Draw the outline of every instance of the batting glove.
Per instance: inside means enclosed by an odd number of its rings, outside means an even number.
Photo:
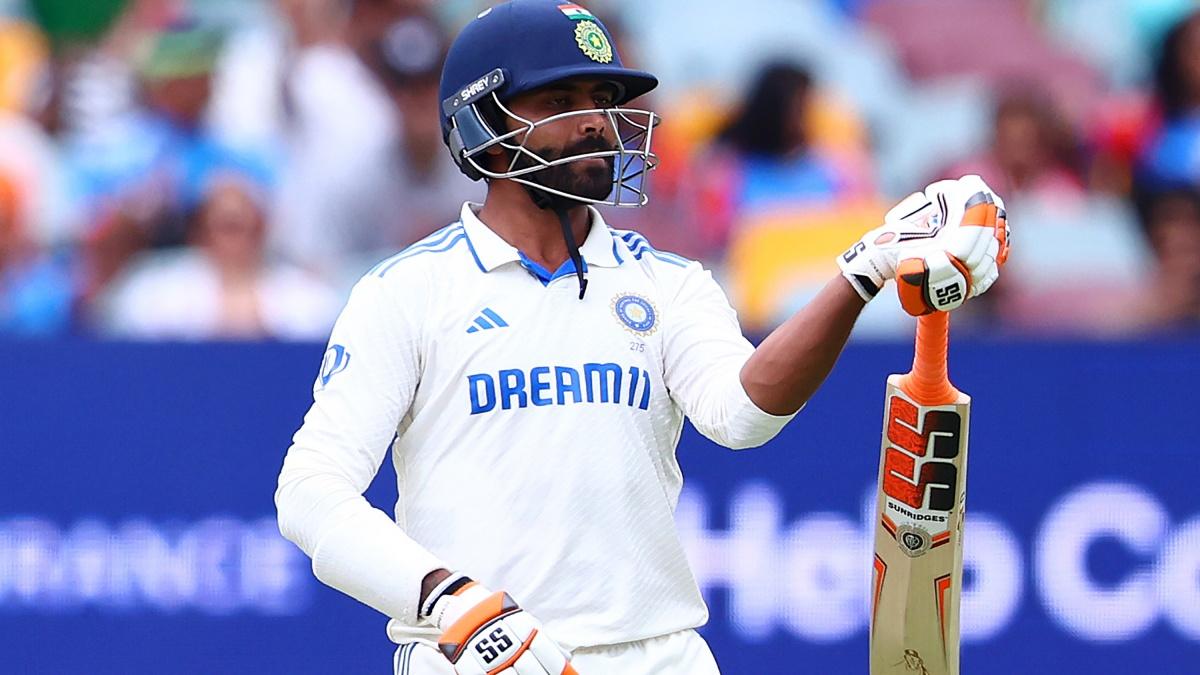
[[[922,192],[909,195],[886,214],[883,225],[869,232],[837,260],[843,274],[864,300],[872,300],[888,279],[896,279],[902,306],[912,316],[955,309],[968,299],[986,292],[994,283],[1008,255],[1010,234],[1003,201],[977,174],[932,183]]]
[[[540,622],[519,607],[507,593],[490,591],[459,573],[449,577],[430,593],[422,612],[431,623],[443,631],[438,648],[452,664],[457,675],[579,675],[570,663],[568,655],[545,633]]]

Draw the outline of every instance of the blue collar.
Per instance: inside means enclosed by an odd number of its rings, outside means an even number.
[[[528,272],[534,276],[545,286],[557,279],[564,276],[574,275],[577,271],[573,260],[567,259],[557,270],[552,273],[546,268],[538,263],[527,257],[523,252],[517,251],[520,263]],[[583,270],[586,274],[588,270],[588,264],[586,260],[583,260]]]
[[[574,273],[574,266],[562,267],[554,273],[538,274],[528,263],[532,263],[514,247],[505,241],[477,217],[476,212],[482,205],[467,202],[462,208],[461,221],[479,267],[485,272],[489,272],[509,262],[519,262],[538,277],[552,279],[565,274]],[[580,252],[585,261],[585,273],[588,265],[599,267],[617,267],[623,263],[616,241],[617,237],[596,209],[589,207],[591,222],[589,232],[580,246]]]

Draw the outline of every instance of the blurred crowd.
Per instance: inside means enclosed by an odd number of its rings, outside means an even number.
[[[597,0],[587,6],[607,21],[626,62],[658,73],[664,85],[638,104],[663,114],[648,208],[605,213],[615,225],[641,230],[657,247],[703,261],[723,279],[748,331],[765,331],[795,311],[837,270],[832,259],[903,195],[939,178],[978,172],[1006,198],[1014,233],[1014,256],[994,291],[963,308],[960,326],[978,334],[1116,336],[1200,329],[1200,14],[1192,0],[748,0]],[[462,201],[482,199],[485,188],[458,173],[440,139],[437,92],[441,62],[453,33],[489,3],[465,0],[0,0],[0,335],[188,340],[231,339],[323,340],[354,281],[376,261],[456,219]],[[872,304],[859,326],[859,337],[906,335],[912,326],[891,297]]]

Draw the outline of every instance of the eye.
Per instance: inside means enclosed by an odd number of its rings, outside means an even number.
[[[569,103],[569,99],[565,96],[557,95],[552,97],[547,101],[548,107],[559,108],[566,107]]]
[[[608,108],[613,106],[613,101],[611,96],[605,95],[598,95],[593,98],[593,100],[596,106],[600,108]]]

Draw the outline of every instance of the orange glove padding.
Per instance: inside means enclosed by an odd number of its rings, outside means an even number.
[[[454,594],[437,601],[439,605],[447,604],[434,610],[434,615],[440,617],[439,625],[444,631],[439,640],[439,649],[453,665],[457,675],[579,675],[570,663],[568,655],[547,635],[538,621],[519,607],[506,592],[491,593],[473,581]]]
[[[986,291],[997,279],[1000,267],[1008,256],[1010,233],[1002,199],[992,191],[979,176],[970,175],[956,180],[938,181],[928,186],[924,192],[912,194],[887,213],[883,226],[869,232],[838,260],[843,274],[866,301],[872,299],[888,279],[897,279],[902,307],[912,315],[955,309],[968,299]]]

